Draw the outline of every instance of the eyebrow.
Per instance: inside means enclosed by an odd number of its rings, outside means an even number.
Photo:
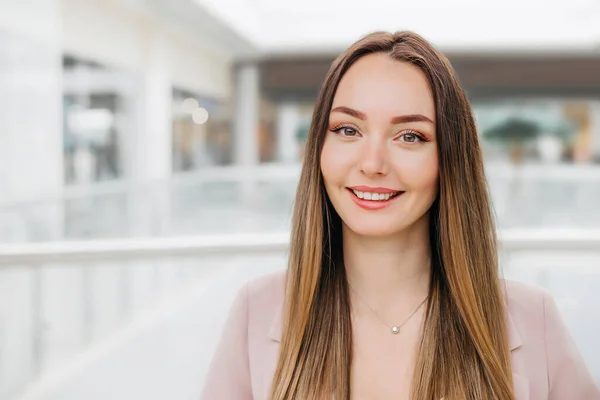
[[[433,124],[435,123],[429,118],[421,114],[409,114],[407,115],[396,116],[391,119],[391,124],[397,124],[413,122],[427,122]],[[364,113],[345,106],[339,106],[334,108],[331,112],[338,112],[346,114],[361,120],[366,120],[366,116]]]

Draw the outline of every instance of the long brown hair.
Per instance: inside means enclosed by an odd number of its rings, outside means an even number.
[[[435,101],[439,165],[439,194],[430,211],[430,238],[432,253],[432,274],[422,336],[412,382],[412,398],[416,400],[488,400],[514,400],[505,307],[499,281],[495,231],[476,128],[468,100],[448,60],[420,36],[410,32],[376,32],[362,38],[336,59],[327,75],[316,103],[294,207],[280,354],[272,386],[271,400],[311,399],[324,398],[349,399],[352,356],[352,332],[350,306],[345,269],[341,257],[341,220],[327,198],[320,169],[320,157],[334,95],[342,76],[356,60],[367,54],[383,53],[395,60],[411,63],[422,71],[429,82]]]

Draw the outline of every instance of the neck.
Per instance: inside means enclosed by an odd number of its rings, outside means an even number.
[[[368,301],[371,306],[381,310],[389,308],[395,308],[400,304],[417,304],[428,295],[431,271],[430,263],[431,257],[431,251],[429,241],[429,219],[425,217],[409,228],[392,237],[365,237],[352,232],[347,226],[343,225],[343,247],[344,261],[348,280],[364,300]]]

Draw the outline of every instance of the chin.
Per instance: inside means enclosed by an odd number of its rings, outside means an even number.
[[[380,223],[374,223],[374,221],[365,222],[364,220],[363,221],[345,224],[348,230],[355,234],[360,236],[381,238],[393,236],[398,234],[403,231],[407,227],[397,226],[386,226]]]

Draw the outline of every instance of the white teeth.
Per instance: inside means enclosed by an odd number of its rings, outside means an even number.
[[[354,193],[358,198],[367,200],[376,201],[384,201],[388,200],[392,197],[398,193],[380,193],[362,192],[355,190],[353,190]]]
[[[354,190],[352,191],[356,194],[355,195],[361,199],[363,199],[364,195],[363,192],[357,191],[358,190]]]

